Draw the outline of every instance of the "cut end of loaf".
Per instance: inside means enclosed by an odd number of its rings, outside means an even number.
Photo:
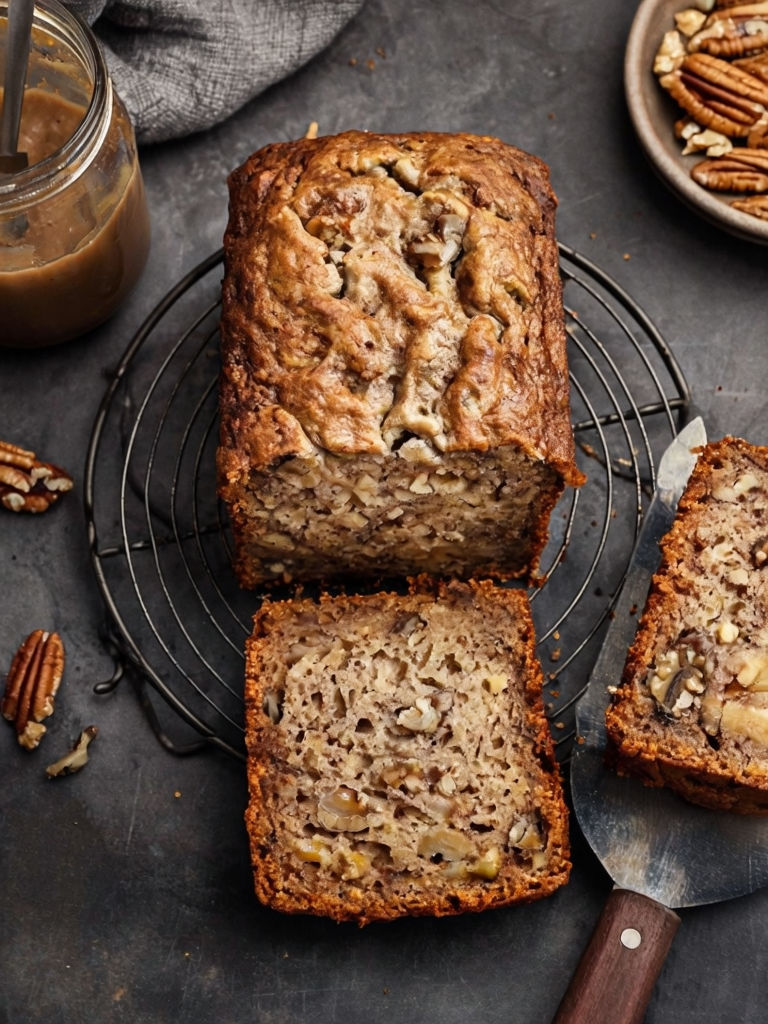
[[[550,512],[562,492],[563,481],[551,467],[510,446],[483,453],[441,453],[423,439],[411,438],[389,456],[336,456],[317,451],[286,460],[269,473],[251,472],[246,490],[239,491],[231,512],[238,547],[236,564],[240,581],[249,588],[271,579],[330,579],[336,576],[407,576],[416,573],[464,577],[470,574],[511,578],[529,574],[537,567],[539,555],[546,542]]]
[[[549,731],[541,703],[541,673],[534,655],[532,624],[525,594],[482,584],[454,583],[404,597],[389,594],[268,604],[259,612],[248,648],[247,697],[250,802],[247,814],[257,894],[268,905],[287,912],[320,914],[361,924],[406,915],[453,914],[541,898],[567,881],[569,871],[567,817]]]

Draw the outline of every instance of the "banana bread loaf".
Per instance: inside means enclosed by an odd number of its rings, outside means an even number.
[[[640,775],[648,784],[669,786],[691,801],[705,806],[747,813],[768,813],[768,447],[755,447],[740,439],[728,438],[704,447],[680,505],[675,523],[662,543],[662,563],[654,580],[634,644],[630,650],[623,680],[606,715],[610,760],[622,772]]]
[[[247,648],[246,701],[250,802],[246,814],[257,896],[266,904],[284,912],[317,914],[361,924],[408,915],[448,915],[543,898],[568,880],[569,868],[567,812],[541,697],[542,676],[535,654],[529,606],[525,593],[496,587],[487,580],[477,583],[450,582],[431,592],[424,583],[405,596],[388,593],[263,604]]]
[[[566,484],[579,485],[570,420],[563,307],[554,229],[555,200],[543,162],[495,139],[465,135],[413,134],[394,136],[349,132],[339,136],[274,144],[256,153],[230,176],[230,216],[225,236],[221,331],[219,493],[229,509],[235,542],[234,565],[241,584],[250,588],[273,578],[320,579],[338,575],[494,574],[504,579],[533,572],[547,537],[550,512]]]

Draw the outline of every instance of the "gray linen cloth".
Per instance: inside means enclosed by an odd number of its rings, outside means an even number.
[[[365,0],[66,0],[66,5],[91,25],[105,52],[113,82],[132,118],[139,143],[155,142],[208,128],[225,118],[272,83],[290,74],[323,48],[362,6]]]

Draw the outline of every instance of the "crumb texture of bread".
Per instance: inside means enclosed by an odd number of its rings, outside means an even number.
[[[554,229],[555,199],[543,162],[494,138],[458,134],[380,135],[349,131],[338,136],[273,144],[257,152],[230,176],[230,214],[224,244],[221,333],[219,492],[229,510],[235,541],[235,572],[247,588],[278,577],[303,579],[367,573],[522,576],[534,572],[547,539],[549,516],[565,486],[584,482],[574,457],[561,285]]]
[[[522,591],[457,581],[435,586],[418,585],[406,596],[387,593],[268,603],[257,613],[247,651],[246,696],[249,802],[246,814],[257,896],[267,905],[288,913],[311,913],[360,924],[404,916],[456,914],[540,899],[566,882],[569,874],[568,817],[541,697],[542,675],[536,658],[528,598]]]
[[[647,784],[669,786],[691,801],[712,808],[745,813],[768,813],[768,448],[754,446],[741,439],[728,437],[704,446],[683,497],[673,527],[662,542],[662,562],[655,577],[622,680],[606,715],[610,762],[622,773],[639,775]]]

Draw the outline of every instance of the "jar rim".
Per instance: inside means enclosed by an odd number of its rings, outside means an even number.
[[[87,23],[75,12],[65,7],[57,0],[35,0],[33,25],[48,32],[69,49],[92,80],[91,96],[80,124],[62,146],[38,162],[23,169],[0,178],[0,207],[14,206],[23,200],[28,201],[36,193],[55,189],[56,178],[66,171],[71,181],[72,166],[98,150],[107,127],[111,104],[111,84],[105,59],[98,41]],[[0,0],[0,18],[7,15],[9,0]]]

